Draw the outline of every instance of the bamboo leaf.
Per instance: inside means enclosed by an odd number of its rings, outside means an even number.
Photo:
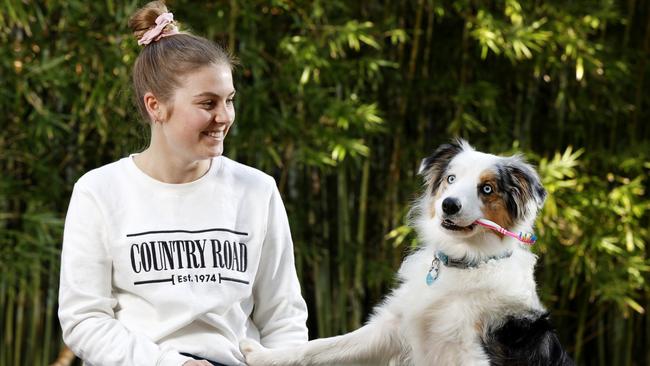
[[[627,305],[635,311],[640,314],[644,314],[645,312],[644,308],[634,300],[632,298],[626,297],[625,296],[624,300]]]
[[[576,61],[576,80],[581,81],[584,75],[583,57],[578,57]]]

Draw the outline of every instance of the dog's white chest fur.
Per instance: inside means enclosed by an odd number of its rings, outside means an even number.
[[[493,324],[508,315],[519,312],[524,308],[533,308],[542,309],[535,291],[535,284],[533,279],[534,255],[525,250],[516,250],[510,258],[492,260],[475,268],[460,269],[441,265],[438,277],[430,286],[426,284],[426,274],[434,252],[423,249],[413,254],[404,262],[399,274],[403,282],[386,301],[386,309],[394,316],[405,343],[411,346],[410,353],[411,363],[418,365],[477,364],[489,364],[483,351],[480,338],[486,326]]]

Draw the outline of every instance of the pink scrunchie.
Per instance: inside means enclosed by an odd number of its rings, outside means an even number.
[[[165,32],[164,29],[165,27],[170,24],[174,21],[172,13],[168,12],[162,14],[157,17],[155,21],[156,25],[154,28],[150,29],[144,33],[142,37],[138,41],[138,45],[146,45],[152,42],[158,41],[160,39],[167,36],[178,34],[176,27],[171,27],[173,28]]]

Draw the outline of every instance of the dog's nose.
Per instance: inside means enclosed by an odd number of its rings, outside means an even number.
[[[448,197],[443,200],[442,205],[443,212],[448,215],[452,215],[455,214],[460,211],[461,207],[461,204],[459,200],[455,198]]]

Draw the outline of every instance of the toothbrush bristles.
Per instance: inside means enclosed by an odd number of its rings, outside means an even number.
[[[519,239],[525,242],[532,243],[534,243],[536,240],[537,239],[535,235],[531,233],[527,232],[520,232],[519,235]]]

